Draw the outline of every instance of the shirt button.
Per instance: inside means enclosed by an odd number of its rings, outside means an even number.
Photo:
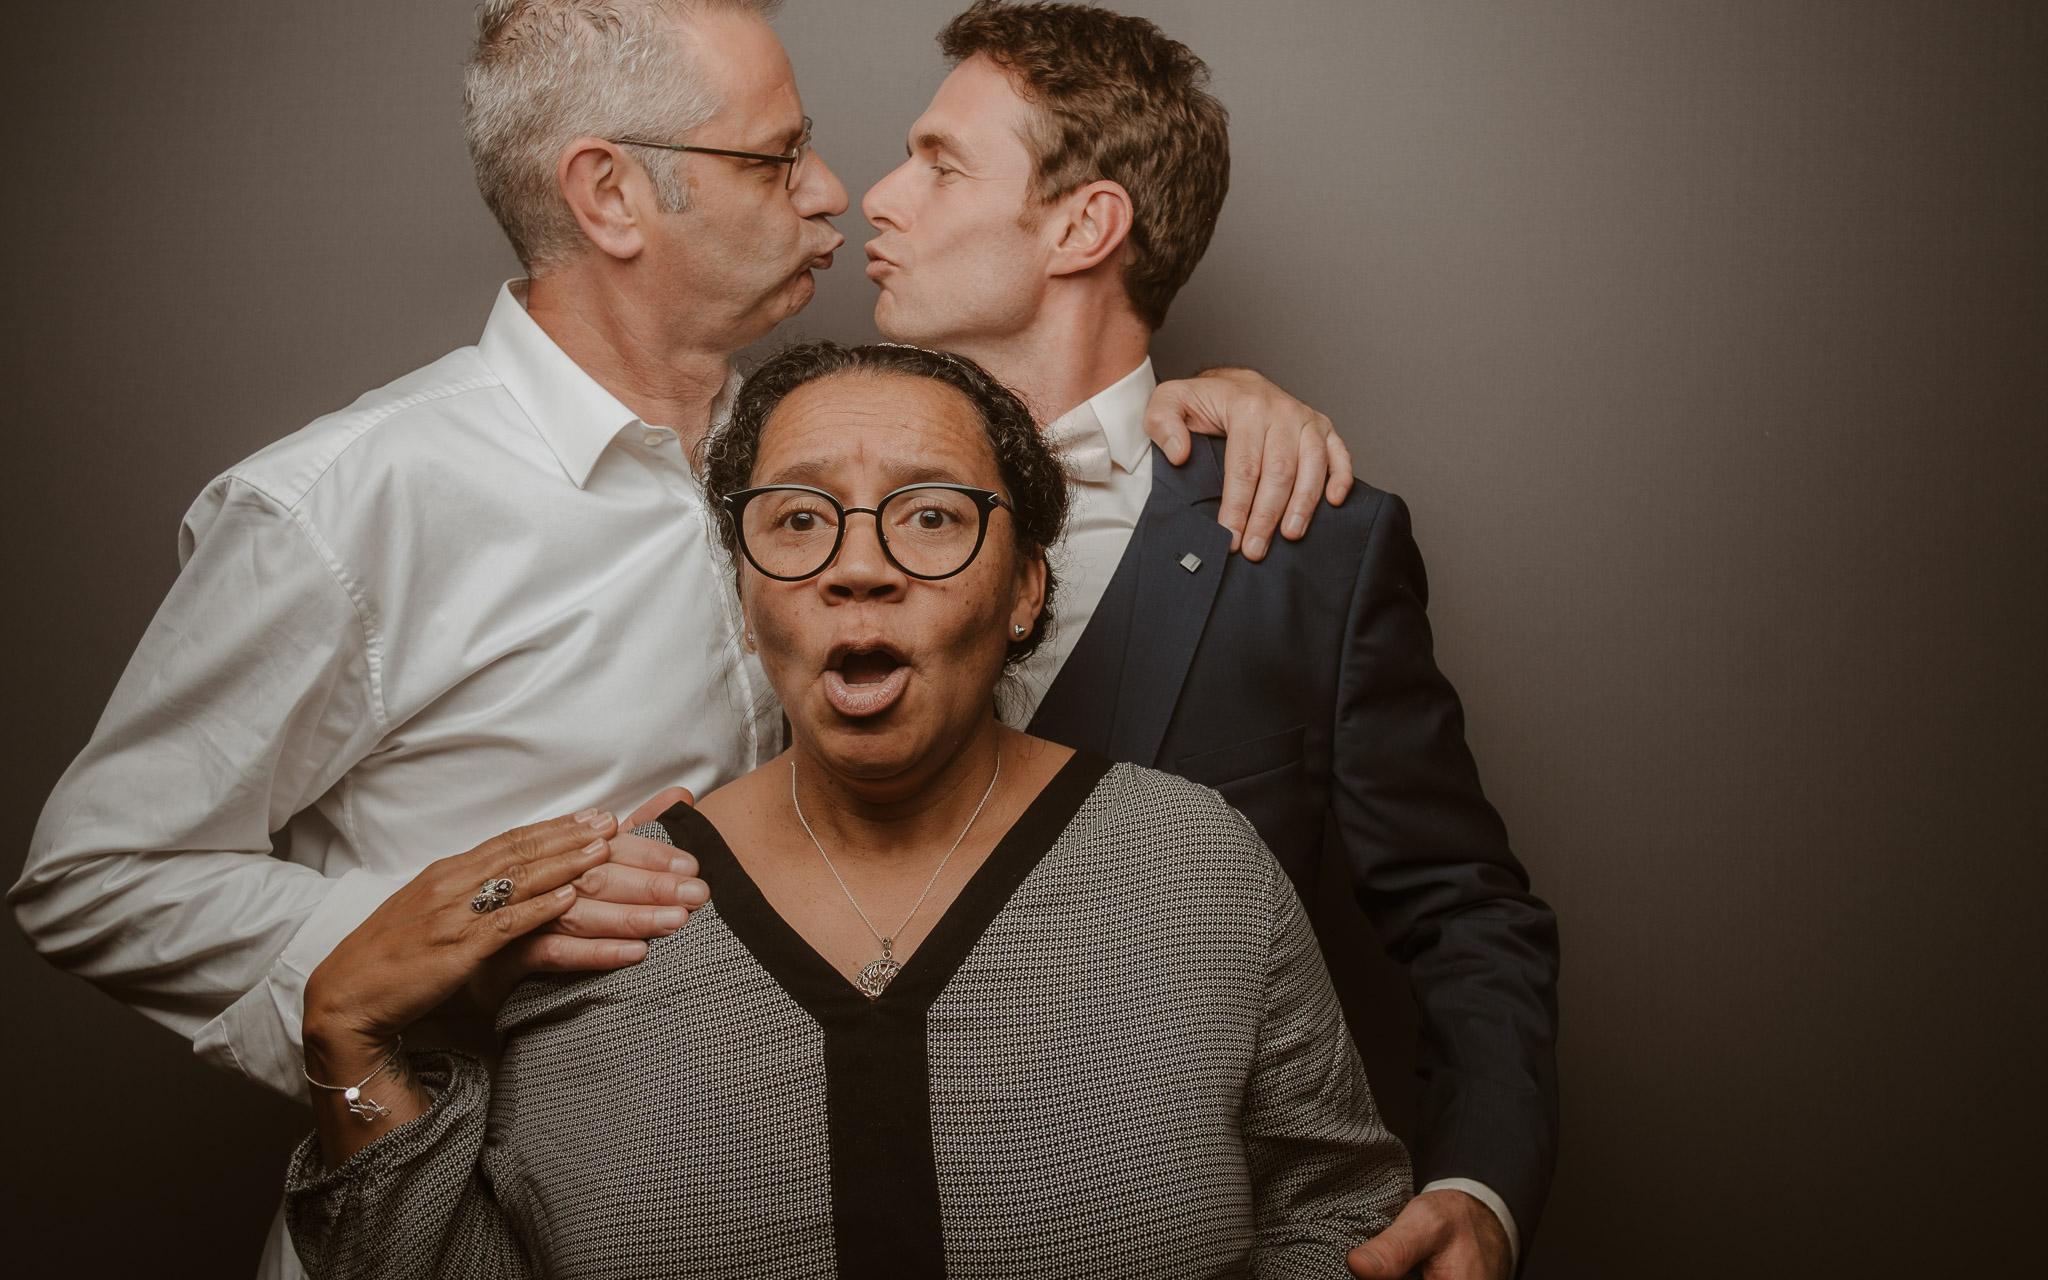
[[[658,447],[663,443],[666,437],[662,431],[649,430],[643,436],[643,444],[650,448]]]

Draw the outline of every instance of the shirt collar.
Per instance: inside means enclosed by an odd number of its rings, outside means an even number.
[[[1158,381],[1149,354],[1138,367],[1087,401],[1100,423],[1115,466],[1127,474],[1134,472],[1149,447],[1150,442],[1144,431],[1144,415]]]
[[[529,316],[524,305],[526,281],[517,279],[502,286],[477,348],[480,355],[500,378],[508,393],[526,414],[573,484],[583,488],[603,451],[621,431],[641,425],[637,416],[572,360]]]

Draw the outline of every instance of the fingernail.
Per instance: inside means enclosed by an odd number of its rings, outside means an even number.
[[[687,921],[688,911],[678,908],[662,908],[656,910],[654,919],[657,928],[669,932],[679,929]]]
[[[696,874],[698,868],[693,859],[679,857],[672,860],[670,866],[670,871],[675,874],[688,877]]]
[[[611,823],[611,815],[605,811],[593,809],[576,814],[576,821],[595,829],[603,829]]]
[[[1253,536],[1246,539],[1244,545],[1244,553],[1249,558],[1256,559],[1263,556],[1267,548],[1267,543],[1265,537]]]
[[[688,905],[690,898],[694,896],[691,886],[692,882],[686,881],[677,886],[675,897],[677,901]]]
[[[1305,520],[1299,516],[1289,516],[1285,522],[1284,529],[1285,536],[1291,539],[1298,539],[1304,534],[1307,526]]]
[[[602,839],[598,839],[583,847],[581,852],[590,856],[606,850],[607,842]]]

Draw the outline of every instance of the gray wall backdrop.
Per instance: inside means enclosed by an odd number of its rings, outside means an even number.
[[[2016,4],[1124,0],[1205,55],[1235,119],[1236,184],[1210,253],[1159,341],[1165,371],[1226,359],[1257,365],[1334,416],[1372,481],[1409,498],[1432,570],[1440,660],[1464,693],[1482,773],[1564,934],[1564,1153],[1531,1276],[2016,1274],[2039,1191],[2044,877],[2044,384],[2048,9]],[[458,71],[472,17],[463,0],[190,1],[31,7],[9,19],[4,57],[7,281],[7,725],[0,869],[11,880],[46,792],[81,745],[175,569],[175,527],[202,484],[250,450],[475,336],[512,261],[471,187],[459,131]],[[236,1275],[254,1258],[302,1113],[196,1063],[182,1042],[33,957],[12,927],[0,929],[8,1030],[0,1097],[11,1273]],[[826,154],[857,194],[900,157],[903,131],[943,75],[931,38],[957,0],[793,0],[781,22]],[[1408,1016],[1390,974],[1354,997],[1391,1112],[1412,1119]],[[841,220],[854,248],[791,331],[851,339],[870,333],[858,214]]]

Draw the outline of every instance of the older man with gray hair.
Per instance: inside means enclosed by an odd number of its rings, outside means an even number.
[[[531,277],[501,288],[480,340],[365,396],[234,466],[201,493],[180,529],[181,573],[119,683],[94,736],[50,797],[10,903],[40,953],[191,1039],[201,1057],[289,1095],[305,1096],[300,1026],[304,980],[340,939],[429,862],[553,814],[576,810],[612,849],[558,929],[519,949],[506,973],[629,965],[707,896],[687,855],[621,834],[614,816],[678,781],[702,793],[777,752],[776,709],[739,638],[691,455],[733,392],[732,355],[805,306],[842,238],[828,220],[847,209],[847,193],[819,154],[767,0],[486,0],[466,81],[467,134],[480,188]],[[1274,431],[1282,477],[1322,475],[1318,437]],[[1248,402],[1260,420],[1299,424],[1308,411],[1272,388]],[[1166,387],[1174,416],[1215,389]],[[266,1271],[297,1271],[279,1232]],[[1264,506],[1267,534],[1283,503]]]

